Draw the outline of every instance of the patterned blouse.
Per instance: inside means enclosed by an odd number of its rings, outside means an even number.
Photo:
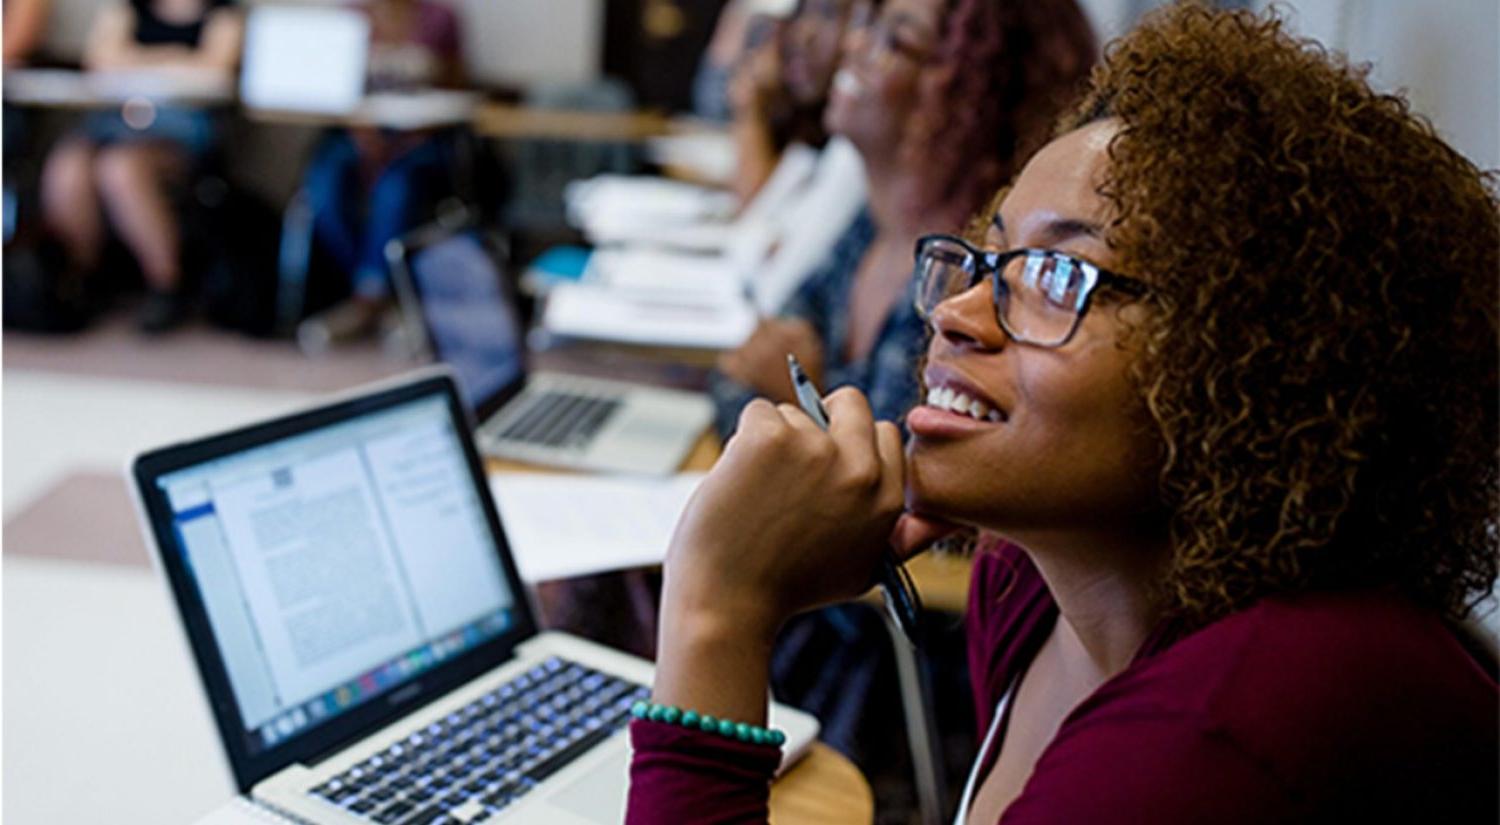
[[[894,421],[904,427],[904,415],[916,401],[918,361],[926,345],[926,326],[914,309],[915,285],[912,281],[886,319],[870,352],[862,359],[853,362],[845,359],[850,331],[849,318],[851,295],[860,263],[875,237],[875,227],[867,209],[861,211],[833,248],[825,262],[809,276],[782,311],[782,317],[805,319],[814,327],[822,344],[824,357],[822,390],[827,393],[840,386],[855,385],[868,396],[876,419]],[[752,390],[715,372],[709,385],[716,407],[715,423],[721,437],[727,438],[733,431],[742,408],[757,395]]]

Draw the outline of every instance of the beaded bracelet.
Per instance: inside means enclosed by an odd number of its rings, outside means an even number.
[[[751,725],[726,719],[718,719],[710,715],[651,702],[637,701],[631,708],[630,713],[634,718],[675,725],[716,734],[743,742],[749,742],[754,744],[780,746],[786,741],[786,734],[781,730]]]

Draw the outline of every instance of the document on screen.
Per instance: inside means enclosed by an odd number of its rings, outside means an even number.
[[[282,701],[296,701],[348,676],[406,652],[423,641],[411,600],[399,578],[391,542],[358,449],[352,446],[233,481],[214,490],[214,499],[254,625]]]

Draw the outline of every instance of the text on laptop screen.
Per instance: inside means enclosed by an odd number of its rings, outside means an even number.
[[[437,357],[454,368],[466,403],[473,408],[519,378],[524,370],[523,333],[512,302],[507,299],[496,262],[474,233],[461,233],[425,247],[411,258],[412,277],[416,282],[425,323],[434,342]]]
[[[170,506],[175,537],[205,605],[253,751],[260,751],[407,682],[433,666],[493,638],[513,624],[515,604],[480,501],[444,398],[425,398],[173,472],[158,479]]]

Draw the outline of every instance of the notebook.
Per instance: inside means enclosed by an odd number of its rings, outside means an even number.
[[[401,239],[389,251],[393,279],[407,325],[430,357],[453,366],[478,423],[476,437],[482,451],[498,457],[593,471],[665,474],[676,469],[712,420],[713,406],[705,394],[549,372],[528,372],[527,340],[513,294],[504,277],[504,254],[498,241],[471,223],[439,221]]]
[[[566,634],[537,631],[450,372],[429,370],[275,420],[145,453],[128,470],[146,531],[181,618],[237,787],[246,797],[211,815],[227,822],[247,804],[309,823],[618,822],[622,818],[628,775],[627,709],[648,692],[650,663]],[[817,721],[792,709],[774,705],[770,718],[788,734],[786,765],[797,758],[817,735]]]

